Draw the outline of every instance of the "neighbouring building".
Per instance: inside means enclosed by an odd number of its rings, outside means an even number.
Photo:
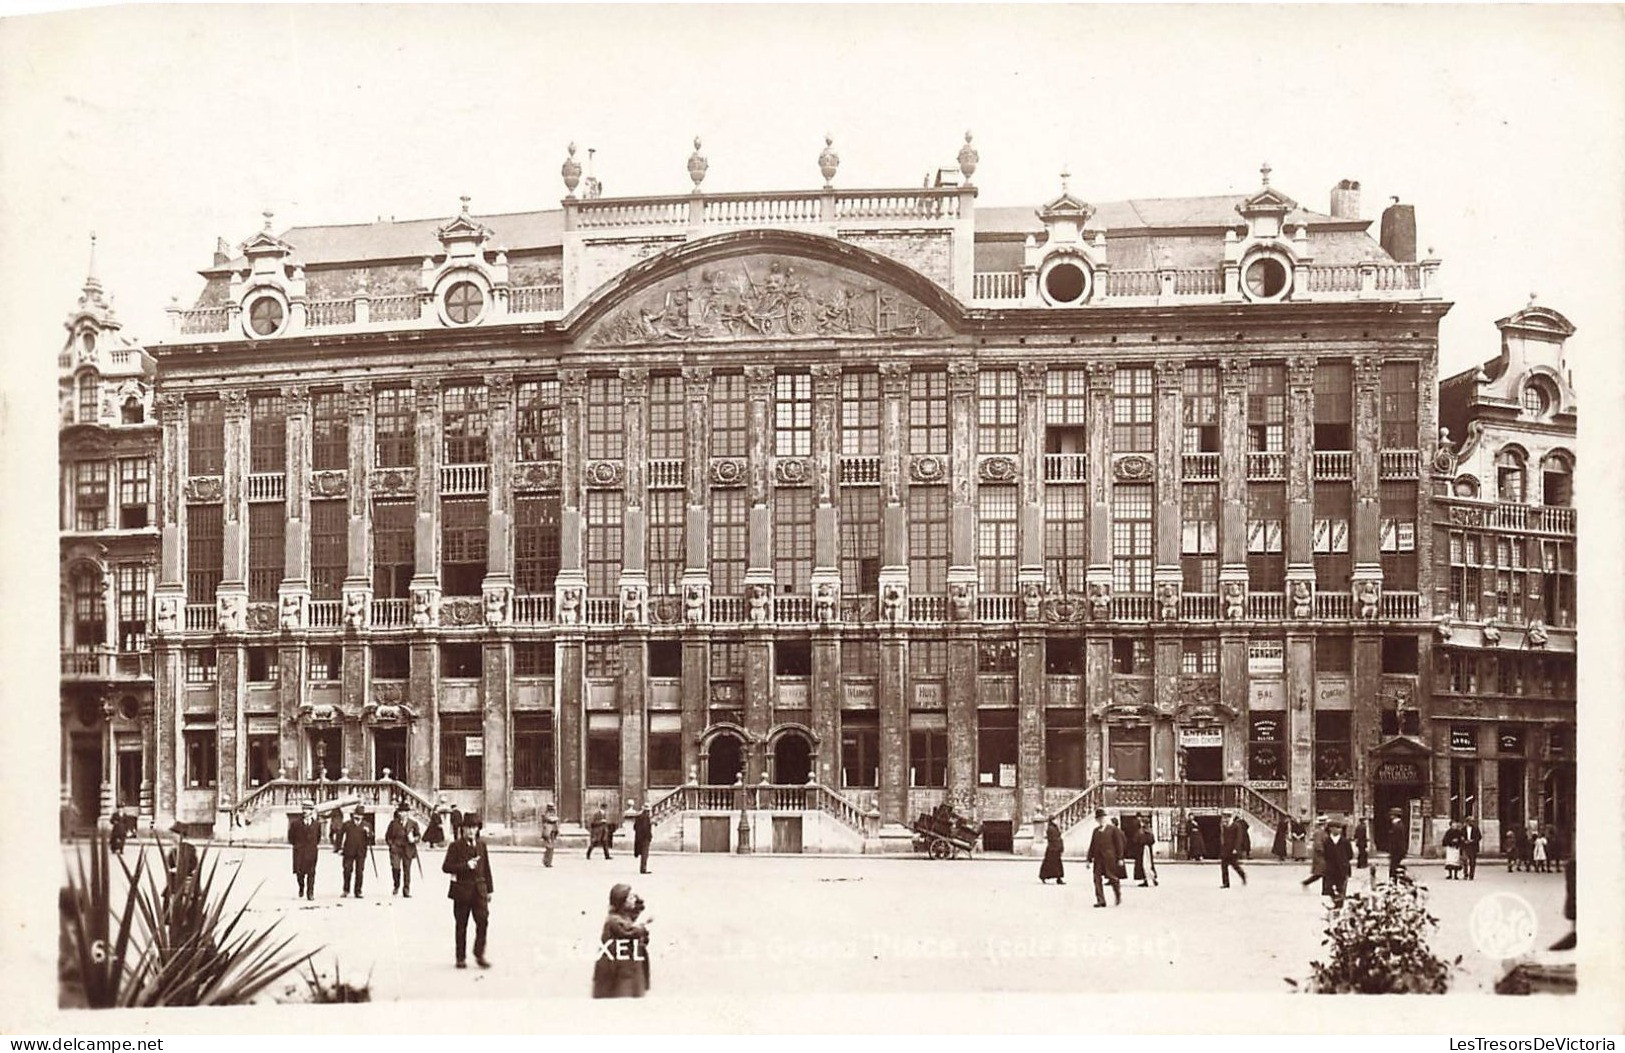
[[[1498,322],[1502,343],[1498,356],[1441,382],[1439,420],[1459,449],[1442,441],[1435,470],[1434,611],[1439,618],[1428,742],[1432,755],[1435,831],[1450,818],[1477,817],[1488,842],[1498,846],[1509,825],[1533,823],[1555,827],[1567,845],[1575,827],[1576,565],[1573,478],[1575,465],[1576,397],[1563,349],[1574,328],[1561,314],[1532,301],[1528,307]]]
[[[1173,830],[1236,807],[1271,828],[1284,816],[1410,810],[1419,839],[1448,808],[1455,724],[1429,713],[1432,682],[1478,628],[1441,639],[1448,533],[1429,530],[1438,416],[1438,261],[1418,258],[1412,209],[1392,204],[1375,239],[1349,180],[1316,212],[1269,184],[1245,195],[1093,203],[1068,186],[1037,207],[979,207],[969,135],[958,160],[924,189],[840,190],[832,148],[817,158],[826,183],[815,190],[706,194],[700,146],[689,160],[690,194],[608,198],[568,158],[560,209],[431,220],[265,230],[203,271],[204,291],[155,354],[161,447],[155,483],[161,558],[155,581],[156,728],[148,772],[158,821],[257,823],[305,794],[453,801],[522,838],[548,800],[569,820],[649,796],[666,842],[726,851],[743,804],[757,845],[789,849],[907,847],[907,823],[945,798],[983,821],[987,849],[1026,847],[1042,815],[1074,823],[1101,802]],[[1554,747],[1527,724],[1528,787],[1540,786],[1535,750]],[[1511,712],[1487,726],[1476,755],[1494,752]],[[1495,385],[1462,413],[1501,405]],[[1534,317],[1507,329],[1532,348]],[[1525,442],[1531,472],[1548,447]]]
[[[158,531],[153,490],[159,431],[151,412],[155,361],[126,335],[96,275],[93,239],[90,268],[77,303],[66,319],[67,341],[58,356],[59,402],[61,647],[60,684],[61,814],[63,832],[81,832],[120,806],[131,815],[153,814],[156,747],[152,658],[148,637],[153,588],[158,568]]]

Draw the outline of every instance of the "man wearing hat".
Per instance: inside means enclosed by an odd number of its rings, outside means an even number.
[[[1237,823],[1234,814],[1225,810],[1222,814],[1220,838],[1221,887],[1230,888],[1229,870],[1233,868],[1244,886],[1248,882],[1241,864],[1240,859],[1245,842],[1245,832],[1243,827]]]
[[[646,800],[635,814],[633,820],[634,844],[634,853],[640,861],[640,873],[647,874],[649,856],[652,845],[652,816]]]
[[[1108,822],[1108,814],[1104,808],[1097,808],[1095,812],[1097,827],[1092,833],[1085,861],[1092,864],[1097,909],[1106,907],[1103,885],[1103,881],[1112,887],[1115,903],[1121,905],[1121,880],[1124,875],[1125,837],[1120,827]]]
[[[343,877],[343,896],[351,895],[352,879],[355,898],[362,898],[365,863],[374,840],[373,832],[365,823],[366,813],[364,807],[357,805],[349,820],[342,825],[336,838],[336,850],[341,854]]]
[[[1322,852],[1322,871],[1323,875],[1322,894],[1331,898],[1335,906],[1341,906],[1346,895],[1347,885],[1352,871],[1353,855],[1352,846],[1345,836],[1345,825],[1340,817],[1327,823]]]
[[[544,867],[551,868],[553,864],[553,857],[560,831],[560,822],[555,805],[550,801],[545,807],[543,815],[540,821],[540,837],[544,852],[543,859]]]
[[[1409,834],[1401,809],[1396,807],[1389,810],[1389,823],[1384,846],[1387,850],[1389,857],[1389,880],[1396,880],[1403,867],[1403,862],[1408,851]]]
[[[386,830],[386,842],[389,851],[393,885],[392,894],[402,894],[409,899],[412,867],[417,858],[417,845],[421,837],[420,830],[407,805],[401,802],[395,810],[394,817]]]
[[[452,875],[447,897],[454,903],[456,968],[466,968],[467,927],[471,916],[475,924],[474,955],[476,963],[482,968],[490,968],[490,963],[485,956],[489,912],[488,906],[494,887],[486,844],[477,837],[481,824],[478,814],[468,813],[462,816],[457,838],[448,846],[442,865],[443,872]]]
[[[297,881],[298,896],[307,900],[314,900],[314,876],[320,853],[321,839],[321,823],[317,816],[314,802],[308,800],[303,803],[300,817],[291,823],[288,838],[292,851],[292,868]]]
[[[1311,846],[1311,870],[1309,876],[1301,882],[1302,887],[1306,888],[1315,881],[1322,879],[1325,872],[1325,846],[1328,830],[1328,816],[1323,813],[1317,816],[1315,829],[1310,836]]]

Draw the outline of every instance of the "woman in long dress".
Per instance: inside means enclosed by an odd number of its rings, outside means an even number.
[[[1064,884],[1064,868],[1062,858],[1064,847],[1061,831],[1053,819],[1049,819],[1046,829],[1046,848],[1039,875],[1042,883],[1047,883],[1052,877],[1059,884]]]

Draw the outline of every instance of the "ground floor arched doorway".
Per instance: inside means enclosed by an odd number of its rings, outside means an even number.
[[[706,763],[706,783],[710,785],[733,785],[743,770],[743,741],[736,735],[724,730],[710,739]]]
[[[774,747],[772,782],[783,785],[798,785],[806,783],[812,770],[812,748],[810,740],[800,732],[789,731],[779,737]]]

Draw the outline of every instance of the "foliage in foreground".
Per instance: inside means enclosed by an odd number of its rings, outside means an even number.
[[[133,868],[119,858],[127,882],[121,900],[116,900],[112,877],[112,855],[101,833],[94,835],[86,852],[77,854],[59,900],[61,1004],[94,1008],[243,1004],[315,955],[290,951],[291,937],[272,941],[279,921],[259,932],[243,924],[252,892],[233,913],[227,914],[236,876],[217,886],[217,861],[203,848],[189,874],[178,878],[160,864],[151,866],[144,846]]]
[[[1428,935],[1439,923],[1426,909],[1427,889],[1403,878],[1347,897],[1343,905],[1330,911],[1322,945],[1331,947],[1330,961],[1311,963],[1312,976],[1306,981],[1287,980],[1294,988],[1313,993],[1351,993],[1374,994],[1408,993],[1443,994],[1447,990],[1451,973],[1461,961],[1460,955],[1450,963],[1436,956],[1428,947]]]

